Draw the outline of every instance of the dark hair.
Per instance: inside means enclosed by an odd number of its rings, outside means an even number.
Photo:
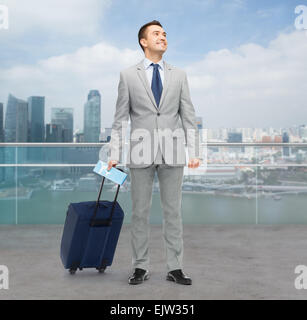
[[[160,22],[156,20],[154,20],[152,21],[148,23],[147,23],[141,27],[138,33],[138,38],[139,44],[144,52],[144,49],[140,42],[141,39],[144,38],[145,38],[145,34],[146,30],[147,27],[153,25],[157,25],[161,27],[162,28],[163,28]]]

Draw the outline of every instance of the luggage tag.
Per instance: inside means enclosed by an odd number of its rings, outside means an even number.
[[[96,173],[108,179],[117,184],[122,185],[126,179],[127,178],[127,174],[113,167],[108,171],[107,168],[108,168],[108,164],[100,160],[99,160],[94,169],[92,170]]]

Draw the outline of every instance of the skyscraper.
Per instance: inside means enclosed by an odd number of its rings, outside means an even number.
[[[62,129],[62,125],[58,124],[46,124],[46,142],[62,142],[62,136],[63,138]]]
[[[88,99],[84,106],[84,142],[99,142],[99,137],[101,128],[101,124],[100,120],[101,116],[101,96],[98,90],[91,90],[88,95]]]
[[[29,132],[29,136],[28,141],[31,142],[44,142],[45,138],[44,130],[45,124],[44,125],[45,111],[45,97],[42,97],[32,96],[28,98],[28,110]]]
[[[282,138],[282,142],[285,143],[289,143],[289,134],[287,132],[283,132]],[[290,151],[289,147],[283,147],[283,154],[284,156],[288,156],[290,155]]]
[[[10,94],[9,94],[6,112],[5,119],[5,142],[27,142],[28,136],[28,104],[27,102],[17,98]]]
[[[60,143],[58,142],[63,142],[63,132],[62,128],[63,128],[61,124],[52,124],[48,123],[47,125],[46,123],[46,142],[48,143],[55,142]],[[47,162],[54,163],[61,163],[63,160],[63,150],[64,148],[59,147],[55,147],[49,148],[51,147],[46,147],[44,151],[44,155]]]
[[[17,98],[10,94],[9,94],[5,117],[5,123],[4,138],[5,142],[27,142],[28,136],[28,103],[25,101]],[[9,148],[5,148],[5,162],[10,163],[16,163],[14,162],[22,163],[26,160],[27,156],[27,152],[26,148],[20,148],[16,149]],[[10,167],[5,169],[5,180],[13,180],[15,176],[15,169]],[[23,174],[23,170],[19,170],[19,173]]]
[[[71,108],[51,108],[51,124],[58,124],[62,125],[62,142],[73,142],[73,109]]]
[[[45,116],[45,98],[37,96],[32,96],[28,98],[28,142],[44,142],[45,140],[44,120]],[[27,155],[28,159],[32,162],[44,162],[44,155],[45,147],[27,147]]]

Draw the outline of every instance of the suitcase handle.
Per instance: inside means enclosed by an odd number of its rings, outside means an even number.
[[[101,219],[95,220],[96,215],[99,204],[100,198],[102,191],[105,179],[105,177],[103,177],[99,192],[95,207],[93,216],[90,223],[90,226],[111,226],[112,222],[112,218],[113,216],[117,198],[119,192],[120,186],[120,184],[118,184],[118,185],[115,197],[113,203],[110,216],[108,219]],[[122,169],[118,168],[117,169],[119,170],[123,172],[124,172]]]

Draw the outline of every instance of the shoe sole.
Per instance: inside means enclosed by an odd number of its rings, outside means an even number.
[[[149,274],[145,275],[143,280],[134,282],[130,282],[130,279],[128,283],[132,285],[135,285],[143,283],[144,281],[149,279],[149,275],[147,275]]]
[[[176,283],[182,284],[185,285],[192,285],[192,282],[188,283],[183,283],[179,282],[173,277],[169,275],[167,275],[166,280],[175,282]]]

